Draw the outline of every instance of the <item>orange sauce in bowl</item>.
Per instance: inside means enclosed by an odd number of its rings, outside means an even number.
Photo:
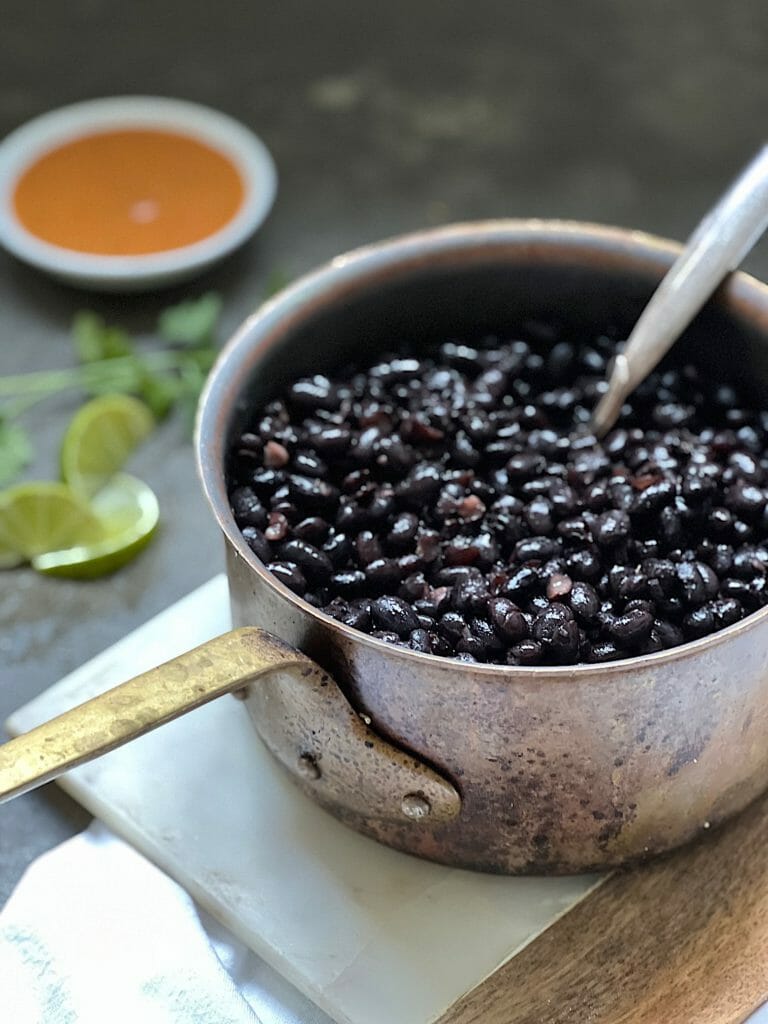
[[[42,240],[73,251],[106,255],[143,255],[183,247],[207,238],[230,222],[242,205],[246,189],[236,165],[224,154],[191,137],[163,130],[127,129],[87,135],[64,144],[43,155],[22,173],[13,196],[16,215],[25,228]]]

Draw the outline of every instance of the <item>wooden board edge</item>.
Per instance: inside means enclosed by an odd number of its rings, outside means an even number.
[[[691,845],[656,861],[612,876],[442,1016],[437,1024],[652,1024],[740,1024],[768,998],[768,796],[763,796],[733,821]]]

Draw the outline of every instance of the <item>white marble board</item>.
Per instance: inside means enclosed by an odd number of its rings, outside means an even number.
[[[429,1024],[587,894],[601,880],[596,876],[561,878],[504,878],[445,868],[388,849],[345,828],[303,796],[278,769],[252,729],[243,706],[227,696],[77,770],[60,780],[64,789],[168,873],[266,961],[340,1024]],[[65,678],[12,716],[6,727],[15,735],[123,680],[229,629],[230,623],[226,577],[218,576]]]

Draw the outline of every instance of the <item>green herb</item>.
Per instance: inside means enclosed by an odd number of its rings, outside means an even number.
[[[133,345],[129,336],[120,328],[107,326],[101,317],[89,311],[82,311],[75,315],[72,330],[73,345],[81,363],[89,363],[126,356],[132,353]]]
[[[33,456],[29,434],[18,420],[33,406],[53,395],[70,392],[79,392],[89,396],[110,393],[132,394],[144,400],[159,420],[176,408],[191,425],[200,391],[217,354],[215,335],[222,302],[217,294],[209,293],[197,299],[185,301],[164,311],[159,317],[158,332],[165,343],[160,347],[141,347],[121,328],[108,325],[95,313],[83,310],[75,316],[72,328],[72,341],[78,365],[67,368],[0,377],[0,484],[5,484],[17,477]]]
[[[0,422],[0,485],[4,485],[15,479],[30,461],[32,453],[32,447],[26,431],[17,423]]]
[[[193,347],[207,346],[211,344],[221,308],[221,299],[216,293],[208,293],[197,299],[183,302],[164,311],[160,316],[158,322],[159,333],[169,341],[178,345]]]

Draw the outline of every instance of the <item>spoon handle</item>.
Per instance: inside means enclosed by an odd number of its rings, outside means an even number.
[[[609,378],[608,388],[593,413],[592,427],[597,436],[603,436],[614,424],[625,400],[658,363],[689,324],[727,274],[736,269],[768,227],[768,144],[747,166],[715,206],[701,221],[678,258],[665,276],[635,325],[622,353],[617,356]]]

